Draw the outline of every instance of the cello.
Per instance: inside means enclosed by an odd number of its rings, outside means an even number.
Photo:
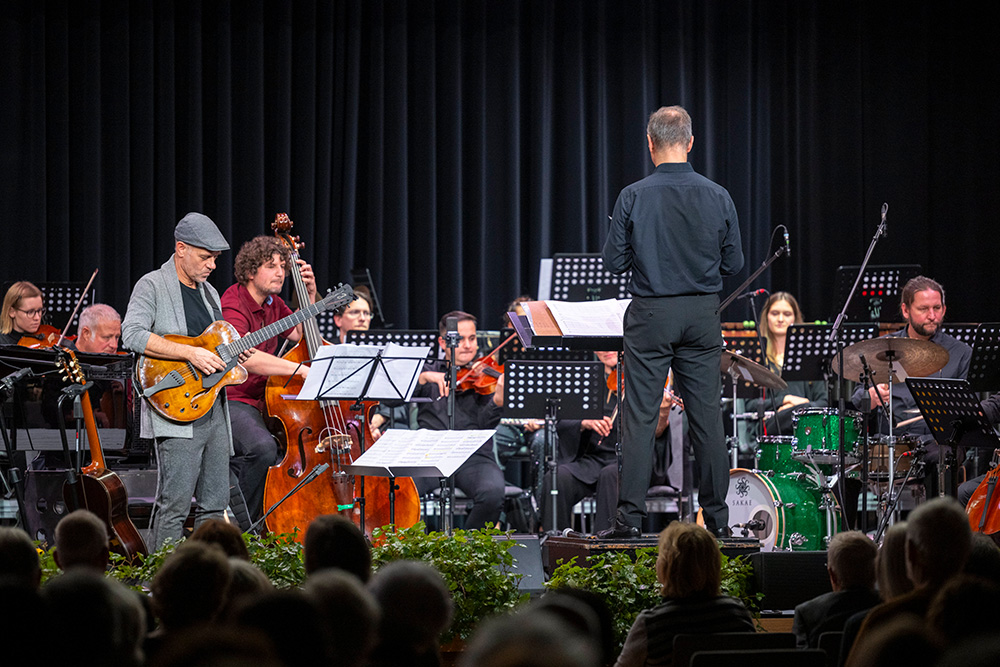
[[[419,520],[419,496],[411,478],[356,477],[343,470],[360,454],[367,430],[360,419],[344,417],[350,413],[351,401],[322,400],[318,402],[287,400],[283,396],[298,393],[304,381],[300,376],[272,376],[267,382],[265,396],[267,412],[281,422],[285,433],[286,453],[282,461],[268,470],[265,486],[265,510],[283,498],[302,478],[318,465],[328,463],[331,469],[283,502],[264,522],[270,532],[292,533],[296,528],[303,532],[314,517],[323,514],[338,513],[361,525],[361,511],[356,500],[363,497],[365,531],[370,539],[372,529],[390,524],[390,484],[395,484],[395,525],[409,528]],[[297,263],[300,246],[298,239],[289,235],[292,223],[286,214],[278,214],[272,227],[277,237],[288,247],[291,257],[289,268],[299,303],[308,304],[309,296]],[[298,364],[314,358],[319,347],[325,344],[315,320],[303,322],[303,338],[283,357]],[[362,402],[365,414],[376,405],[372,402]]]
[[[991,469],[976,489],[969,501],[966,510],[972,531],[990,535],[1000,532],[1000,493],[997,489],[997,482],[1000,477],[1000,449],[994,451],[991,463]]]

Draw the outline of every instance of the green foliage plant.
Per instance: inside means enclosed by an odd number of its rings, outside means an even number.
[[[515,571],[514,558],[510,549],[524,546],[510,539],[510,533],[492,529],[472,530],[454,530],[451,536],[440,532],[428,532],[421,521],[411,528],[401,529],[391,527],[373,530],[373,566],[376,570],[387,563],[400,559],[419,560],[430,563],[441,573],[451,592],[454,605],[454,613],[451,627],[442,634],[441,642],[446,644],[455,638],[468,639],[481,621],[489,617],[509,612],[529,597],[519,592],[517,585],[523,575]]]

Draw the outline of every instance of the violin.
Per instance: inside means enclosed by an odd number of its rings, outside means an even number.
[[[35,349],[47,349],[60,345],[62,341],[70,339],[62,337],[62,332],[55,327],[42,323],[34,334],[26,334],[22,336],[18,342],[19,346]]]
[[[670,382],[669,378],[664,387],[664,393],[671,398],[674,404],[676,404],[681,411],[685,408],[682,400],[670,387]],[[609,391],[613,393],[617,393],[618,383],[617,368],[608,375],[606,385]]]
[[[481,395],[495,394],[497,382],[500,376],[504,374],[504,366],[493,359],[494,355],[517,335],[512,333],[508,338],[487,354],[473,362],[471,366],[460,368],[457,372],[457,383],[456,387],[458,392],[474,391]]]

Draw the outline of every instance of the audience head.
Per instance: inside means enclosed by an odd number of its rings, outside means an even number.
[[[245,603],[256,599],[261,595],[274,590],[274,586],[263,571],[258,567],[247,560],[230,556],[229,560],[230,570],[230,582],[224,607],[219,617],[227,620],[232,619]]]
[[[41,569],[38,551],[27,533],[20,528],[6,527],[0,527],[0,579],[13,583],[18,583],[37,589],[41,580]]]
[[[847,531],[836,534],[830,541],[827,554],[828,570],[833,590],[873,589],[875,585],[875,562],[878,550],[873,541],[860,531]]]
[[[246,632],[243,628],[222,626],[213,626],[206,628],[192,628],[180,634],[171,642],[164,645],[150,662],[151,667],[244,667],[249,664],[259,667],[288,667],[277,655],[270,641],[264,636]]]
[[[78,335],[75,342],[78,350],[82,352],[112,354],[116,353],[121,335],[121,315],[112,307],[106,304],[95,303],[85,308],[80,314],[78,328]]]
[[[95,514],[85,509],[80,509],[72,512],[61,519],[55,529],[55,543],[54,558],[58,566],[65,571],[77,566],[89,568],[101,572],[106,570],[109,560],[109,537],[107,528],[103,520]]]
[[[182,544],[166,558],[152,581],[151,588],[153,609],[165,632],[173,632],[214,620],[219,613],[225,600],[230,580],[230,569],[229,561],[221,548],[216,545],[194,541],[189,541]]]
[[[369,589],[381,608],[382,614],[380,625],[380,649],[390,642],[391,648],[413,649],[419,652],[432,652],[437,650],[439,636],[448,626],[451,620],[453,604],[448,586],[438,571],[431,565],[418,561],[401,560],[389,563],[379,569],[369,585]]]
[[[963,571],[964,574],[975,576],[1000,585],[1000,549],[994,541],[993,537],[980,533],[973,533],[971,549]]]
[[[717,596],[720,592],[721,576],[721,553],[716,539],[706,530],[697,524],[674,521],[660,533],[656,566],[657,577],[662,587],[662,596],[672,598],[684,598],[699,595]]]
[[[93,570],[82,568],[75,568],[49,581],[42,589],[41,593],[49,608],[48,622],[59,631],[59,641],[51,644],[56,654],[51,656],[53,664],[96,665],[139,665],[143,663],[142,643],[146,635],[145,612],[137,597],[119,582]]]
[[[551,598],[558,600],[562,598],[571,598],[583,603],[593,611],[597,619],[600,633],[594,636],[600,639],[601,664],[610,664],[615,661],[616,651],[615,624],[614,616],[602,597],[591,591],[579,588],[565,587],[546,593],[539,601],[545,601]]]
[[[951,646],[964,639],[984,634],[995,633],[1000,626],[1000,585],[973,576],[959,575],[945,583],[932,602],[927,613],[927,624],[945,646]]]
[[[951,497],[938,497],[921,504],[910,513],[907,523],[906,558],[908,576],[917,588],[927,585],[940,586],[951,576],[961,571],[964,566],[971,548],[971,531],[967,515],[958,501]]]
[[[913,584],[907,575],[905,551],[907,526],[907,522],[903,521],[894,524],[887,529],[884,538],[876,559],[878,590],[883,601],[887,601],[908,593],[913,589]]]
[[[19,281],[10,286],[5,296],[0,317],[0,333],[9,334],[16,330],[23,333],[35,333],[39,327],[44,314],[43,297],[41,290],[33,284],[27,281]]]
[[[336,657],[337,664],[346,667],[359,667],[365,664],[376,643],[380,612],[377,602],[356,576],[335,568],[329,568],[310,575],[303,586],[304,593],[311,598],[321,611],[321,622],[331,651]]]
[[[902,614],[866,634],[859,636],[850,654],[853,667],[894,667],[905,665],[913,667],[934,665],[941,651],[940,645],[930,636],[921,618],[912,614]]]
[[[498,617],[484,622],[476,631],[458,662],[459,667],[596,667],[601,664],[598,651],[591,637],[580,634],[579,630],[558,616],[536,607],[512,615]]]
[[[327,642],[319,608],[313,601],[298,590],[272,590],[245,604],[236,612],[235,619],[237,625],[269,638],[278,656],[288,665],[307,665],[334,664],[335,656],[328,655],[326,648]]]
[[[353,522],[343,516],[331,514],[318,516],[308,526],[304,540],[303,554],[306,573],[311,574],[326,568],[336,567],[355,575],[365,584],[371,577],[371,551],[365,536]]]
[[[209,519],[197,527],[189,538],[189,541],[203,542],[219,546],[228,557],[249,561],[250,557],[247,547],[242,537],[242,533],[238,527],[221,519]]]

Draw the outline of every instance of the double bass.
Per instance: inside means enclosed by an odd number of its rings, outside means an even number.
[[[301,488],[275,509],[264,522],[270,532],[291,533],[298,528],[300,539],[309,523],[318,515],[338,513],[361,525],[361,511],[357,500],[363,497],[365,533],[370,537],[372,529],[390,524],[390,484],[395,483],[395,526],[410,527],[419,520],[419,497],[412,478],[355,477],[344,470],[359,455],[366,436],[365,420],[350,416],[351,401],[340,402],[333,400],[309,401],[286,400],[284,396],[297,394],[303,383],[301,376],[271,376],[266,385],[265,398],[267,413],[280,421],[285,432],[286,452],[282,461],[268,470],[264,496],[265,510],[281,499],[306,475],[324,463],[329,464],[329,470]],[[286,214],[278,214],[272,228],[279,239],[288,247],[291,257],[289,268],[299,303],[308,304],[309,297],[297,263],[301,246],[297,238],[289,235],[292,223]],[[282,358],[298,363],[314,358],[320,346],[325,344],[315,320],[304,321],[302,340]],[[363,418],[376,406],[374,402],[362,402]]]

